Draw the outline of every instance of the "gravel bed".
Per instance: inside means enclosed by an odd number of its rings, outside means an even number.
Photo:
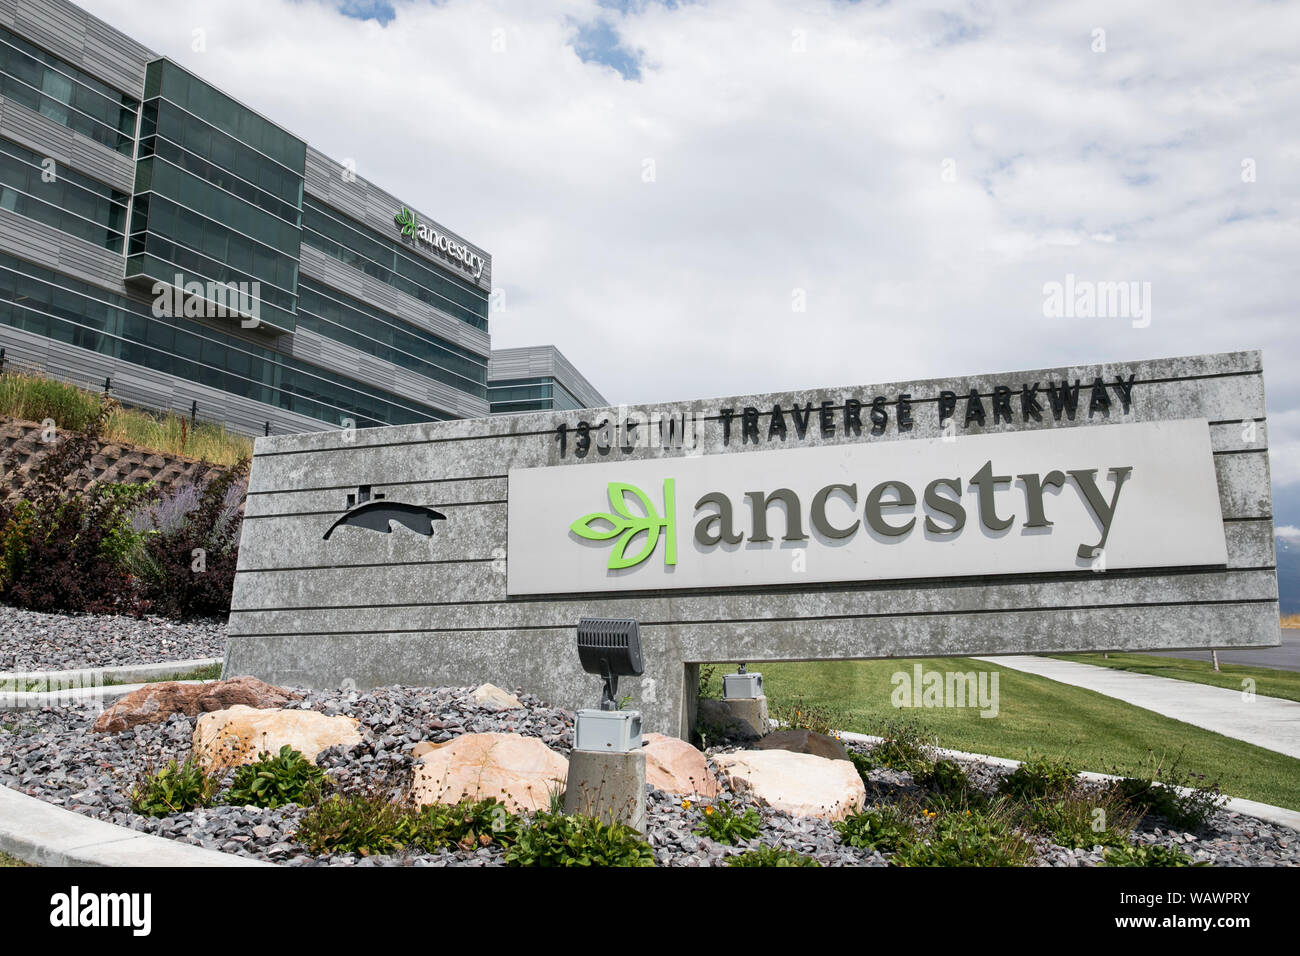
[[[0,605],[0,671],[41,671],[154,663],[224,656],[226,640],[225,623],[217,620],[180,622],[154,617],[139,618],[121,615],[46,613]]]
[[[89,734],[97,708],[79,706],[0,715],[0,783],[66,808],[134,829],[220,850],[294,866],[500,866],[505,864],[500,849],[454,850],[364,858],[350,853],[314,857],[292,836],[304,810],[292,806],[275,810],[223,805],[154,819],[133,814],[125,794],[141,770],[189,753],[194,720],[175,714],[165,723],[116,734]],[[567,754],[572,736],[572,713],[520,692],[523,709],[492,713],[473,704],[469,688],[387,688],[366,692],[304,691],[306,698],[289,706],[357,717],[365,727],[368,740],[352,748],[335,747],[322,753],[317,761],[342,786],[385,781],[399,786],[411,777],[411,747],[422,741],[442,742],[467,732],[515,732],[540,738],[558,752]],[[807,818],[796,818],[759,806],[764,826],[758,838],[745,846],[727,846],[696,834],[706,804],[651,789],[647,802],[647,834],[658,865],[683,866],[725,865],[726,858],[764,844],[808,854],[827,866],[888,866],[885,856],[843,845],[829,822]],[[1138,843],[1176,844],[1199,861],[1220,865],[1300,865],[1300,832],[1248,817],[1219,810],[1201,834],[1172,833],[1148,821],[1133,834]],[[909,774],[877,769],[868,778],[868,802],[883,802],[923,795]],[[1036,866],[1093,866],[1101,860],[1101,850],[1068,850],[1036,837]],[[980,763],[965,764],[977,786],[991,793],[1005,770]],[[721,798],[748,807],[748,799],[724,792]]]

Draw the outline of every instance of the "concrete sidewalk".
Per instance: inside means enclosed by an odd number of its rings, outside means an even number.
[[[5,787],[0,787],[0,850],[39,866],[200,866],[245,867],[274,865],[264,861],[208,849],[179,841],[143,833],[70,811]]]
[[[1174,679],[1129,672],[1111,668],[1025,655],[975,658],[976,659],[1097,692],[1180,721],[1296,758],[1300,758],[1300,702],[1261,696],[1247,700],[1240,691]]]

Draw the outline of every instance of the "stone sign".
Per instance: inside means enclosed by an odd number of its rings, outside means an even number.
[[[578,667],[573,628],[581,616],[634,617],[641,623],[646,675],[623,685],[651,731],[685,735],[692,721],[698,663],[1276,645],[1279,627],[1261,356],[1238,353],[625,408],[537,413],[376,429],[257,439],[236,581],[226,671],[291,685],[443,684],[520,686],[566,707],[589,706],[598,698],[597,682]]]

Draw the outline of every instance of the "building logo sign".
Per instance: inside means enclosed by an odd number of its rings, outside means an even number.
[[[780,585],[896,579],[1225,565],[1227,550],[1207,420],[1199,419],[930,439],[846,444],[513,470],[509,473],[507,590],[510,595]],[[590,510],[600,501],[610,510]]]
[[[662,530],[665,540],[664,565],[676,565],[676,517],[674,479],[668,478],[663,481],[663,502],[664,516],[660,517],[648,495],[634,485],[615,482],[608,485],[607,492],[611,513],[596,512],[584,516],[570,525],[571,532],[590,541],[605,541],[617,537],[606,566],[611,570],[632,567],[640,563],[653,554]],[[645,537],[638,552],[632,557],[627,556],[628,546],[643,532]],[[629,495],[640,505],[641,515],[632,514],[629,508]]]
[[[345,512],[329,526],[322,536],[327,541],[336,529],[343,526],[375,531],[386,534],[391,532],[394,523],[401,524],[416,533],[427,537],[433,534],[433,520],[445,520],[445,515],[429,507],[387,500],[384,493],[375,493],[372,498],[370,485],[362,485],[355,494],[348,494]]]
[[[416,213],[405,206],[393,218],[403,237],[430,247],[461,264],[477,279],[481,277],[486,261],[467,246],[438,232],[426,223],[420,222]]]

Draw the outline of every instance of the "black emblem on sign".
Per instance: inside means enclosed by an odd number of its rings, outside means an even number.
[[[433,535],[433,520],[445,520],[445,515],[428,507],[385,500],[383,493],[376,493],[372,499],[369,485],[359,486],[357,493],[347,495],[347,510],[324,532],[323,539],[328,540],[335,529],[341,526],[351,526],[390,534],[393,521],[403,525],[412,531],[425,536]]]

